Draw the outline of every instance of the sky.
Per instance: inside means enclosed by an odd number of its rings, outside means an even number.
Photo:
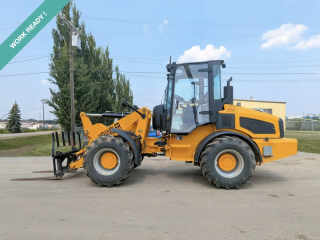
[[[320,114],[319,104],[320,100],[320,22],[319,18],[320,0],[260,0],[191,1],[187,0],[136,1],[122,0],[117,1],[105,0],[75,0],[74,2],[82,13],[81,20],[85,22],[87,32],[92,32],[98,45],[109,49],[114,62],[129,79],[133,92],[135,105],[151,108],[160,103],[166,86],[166,65],[171,55],[172,61],[187,62],[192,61],[225,60],[227,67],[222,72],[222,86],[226,84],[226,80],[233,76],[234,98],[259,100],[287,102],[287,115]],[[0,71],[0,119],[5,118],[15,100],[19,104],[23,119],[42,119],[42,106],[41,99],[50,98],[49,88],[56,88],[48,83],[49,58],[53,45],[51,30],[56,27],[54,18],[27,46],[23,48],[9,64]],[[0,17],[0,44],[4,41],[44,0],[16,0],[14,5],[9,1],[1,0]],[[45,105],[45,119],[55,119],[49,106]],[[18,74],[45,72],[40,74],[17,75]],[[127,73],[129,72],[150,72],[148,73]]]

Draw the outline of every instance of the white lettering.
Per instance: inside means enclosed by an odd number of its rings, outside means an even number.
[[[44,19],[42,14],[40,14],[38,18],[35,19],[35,22],[34,20],[32,25],[31,23],[26,29],[26,30],[28,33],[34,29],[36,25],[40,23],[42,18],[43,19]],[[15,39],[13,43],[10,44],[10,47],[15,48],[17,44],[19,44],[20,43],[22,39],[24,39],[27,34],[23,32],[23,33],[19,35],[17,39]],[[44,11],[43,13],[46,15],[46,14]]]
[[[14,48],[16,45],[16,43],[14,41],[11,45],[10,43],[10,47]]]
[[[21,35],[23,39],[27,34],[25,34],[24,31]]]

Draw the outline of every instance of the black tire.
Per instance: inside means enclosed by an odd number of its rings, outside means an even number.
[[[87,175],[92,181],[100,186],[105,186],[109,187],[120,184],[129,177],[132,172],[134,164],[133,159],[133,154],[127,142],[125,142],[119,137],[115,137],[111,135],[99,137],[95,140],[88,146],[86,151],[84,155],[84,161],[83,166],[85,170]],[[106,152],[113,152],[117,157],[117,166],[113,169],[107,169],[102,166],[101,161],[101,156]]]
[[[248,144],[242,140],[236,137],[225,136],[215,139],[211,142],[207,144],[205,148],[200,157],[200,165],[201,171],[204,177],[212,184],[219,188],[223,188],[227,189],[234,188],[238,189],[244,184],[248,182],[253,175],[255,171],[256,163],[255,156],[252,150]],[[234,158],[236,162],[234,168],[229,171],[225,171],[221,169],[218,162],[223,154],[231,154]]]

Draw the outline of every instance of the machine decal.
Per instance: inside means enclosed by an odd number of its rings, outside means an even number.
[[[107,129],[99,134],[98,136],[100,137],[101,136],[112,135],[113,133],[112,129],[110,128]]]
[[[120,124],[119,123],[115,123],[114,126],[114,128],[122,129]]]
[[[112,135],[113,133],[112,129],[110,128],[112,127],[109,128],[102,132],[97,136],[101,137],[100,136]],[[115,123],[113,126],[113,127],[118,129],[122,129],[120,124],[119,123]]]

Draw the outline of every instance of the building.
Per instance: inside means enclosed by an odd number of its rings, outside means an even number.
[[[278,117],[282,119],[284,123],[284,127],[285,127],[286,113],[286,102],[263,101],[255,100],[250,100],[234,99],[234,105],[242,106],[243,107],[260,111],[268,113]]]
[[[6,127],[7,122],[5,121],[0,121],[0,129],[5,129]]]

